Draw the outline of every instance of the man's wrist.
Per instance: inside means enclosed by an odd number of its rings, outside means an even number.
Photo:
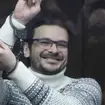
[[[16,58],[16,62],[12,69],[8,70],[9,71],[4,71],[3,73],[3,77],[7,77],[13,72],[14,72],[18,64],[18,60]]]
[[[12,17],[13,14],[11,13],[9,17],[9,22],[11,27],[13,28],[15,37],[21,39],[26,39],[27,35],[27,31],[26,28],[22,28],[20,29],[15,26],[13,22]],[[16,22],[15,21],[15,23],[16,23]],[[19,23],[18,22],[18,24],[19,24]]]
[[[24,91],[30,87],[31,84],[32,86],[32,83],[38,78],[31,72],[33,71],[31,71],[20,61],[19,61],[15,70],[13,70],[15,71],[11,73],[8,77],[10,79],[14,81],[15,81],[15,82],[22,90],[23,91]]]
[[[16,20],[16,21],[25,26],[28,22],[26,21],[21,17],[20,18],[16,16],[15,16],[14,12],[12,15],[12,19]]]
[[[25,25],[21,20],[14,17],[14,14],[12,14],[11,17],[13,19],[11,19],[14,26],[18,29],[25,29],[27,27]]]

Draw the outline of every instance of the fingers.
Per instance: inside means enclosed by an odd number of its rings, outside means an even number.
[[[32,3],[35,3],[36,1],[37,0],[32,0]]]
[[[39,4],[41,4],[42,0],[39,0]]]
[[[26,0],[26,2],[29,7],[35,5],[35,4],[37,0]]]
[[[30,7],[34,6],[38,3],[41,3],[42,0],[25,0],[28,6]]]
[[[30,0],[33,4],[38,3],[36,2],[41,2],[43,0]]]

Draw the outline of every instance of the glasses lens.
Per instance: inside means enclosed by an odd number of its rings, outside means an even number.
[[[46,49],[46,48],[50,48],[52,43],[49,39],[39,39],[38,42],[40,46]]]
[[[68,42],[64,41],[59,41],[56,43],[58,48],[63,49],[67,48],[68,46]]]
[[[60,40],[62,41],[53,41],[49,39],[33,39],[36,43],[37,41],[37,45],[38,43],[42,48],[47,49],[48,49],[53,45],[51,44],[56,44],[57,48],[60,49],[64,49],[68,47],[68,42],[66,41]]]

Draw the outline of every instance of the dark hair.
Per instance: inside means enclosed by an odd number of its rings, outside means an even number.
[[[34,29],[42,25],[56,25],[66,29],[69,35],[70,35],[70,38],[71,40],[71,36],[74,35],[75,30],[74,29],[72,21],[71,23],[70,21],[66,16],[65,14],[59,11],[57,11],[51,10],[53,11],[49,10],[51,11],[41,12],[32,20],[27,24],[27,28],[28,32],[27,41],[28,41],[33,38]]]

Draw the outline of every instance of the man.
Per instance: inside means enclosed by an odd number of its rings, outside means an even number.
[[[2,68],[5,67],[4,69],[8,74],[8,78],[9,78],[15,81],[15,82],[21,89],[31,102],[33,105],[37,104],[44,105],[101,105],[101,91],[100,87],[96,81],[92,79],[88,78],[84,78],[76,79],[70,78],[64,75],[64,73],[66,69],[67,60],[68,56],[68,42],[71,34],[71,28],[69,32],[67,24],[67,20],[63,17],[61,12],[56,12],[48,11],[44,13],[37,15],[39,11],[40,4],[38,0],[36,0],[36,3],[32,3],[32,5],[31,6],[27,5],[27,2],[23,0],[19,0],[13,13],[12,17],[12,21],[15,26],[20,29],[24,28],[27,23],[31,20],[32,20],[28,26],[28,30],[29,34],[25,44],[24,47],[24,56],[26,57],[30,57],[31,62],[31,66],[28,70],[27,68],[22,62],[18,62],[16,66],[16,59],[12,59],[14,58],[14,56],[8,47],[4,44],[5,43],[9,45],[13,45],[14,43],[14,39],[13,32],[12,28],[9,23],[9,21],[7,18],[6,22],[1,29],[0,38],[3,42],[5,42],[0,44],[1,48],[0,49],[0,62],[2,62]],[[31,19],[35,16],[36,16],[35,21],[34,20]],[[7,54],[11,55],[13,56],[8,57]],[[8,33],[4,32],[6,29]],[[33,12],[31,9],[34,7]],[[25,8],[29,6],[31,8]],[[36,24],[33,24],[33,20],[35,23]],[[19,7],[24,7],[23,9]],[[6,36],[5,38],[3,37]],[[4,62],[6,61],[7,63]]]

